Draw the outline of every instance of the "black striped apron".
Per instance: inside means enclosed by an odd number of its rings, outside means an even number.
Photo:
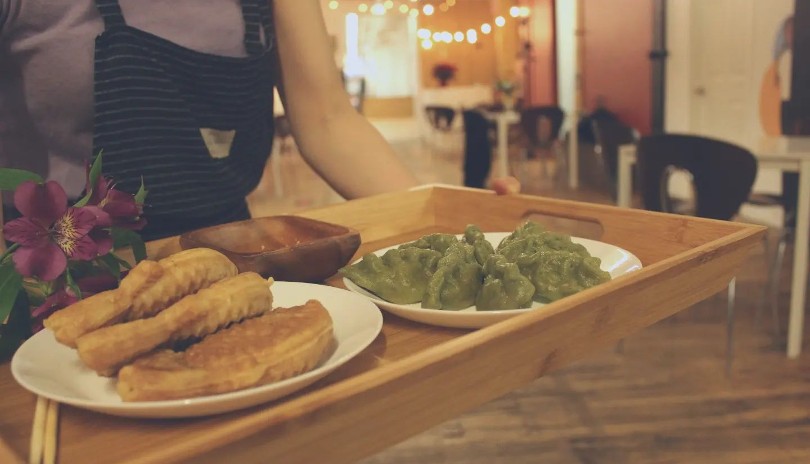
[[[136,193],[142,178],[149,193],[144,207],[148,224],[141,234],[148,240],[177,234],[201,227],[249,218],[245,197],[258,184],[271,149],[273,130],[273,63],[271,51],[273,44],[271,9],[268,0],[242,0],[247,57],[226,57],[195,51],[126,24],[117,0],[95,0],[106,29],[95,40],[94,94],[95,98],[94,152],[103,151],[103,172],[114,179],[120,190]]]

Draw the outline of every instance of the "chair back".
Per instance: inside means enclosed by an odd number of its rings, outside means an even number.
[[[434,129],[444,131],[448,131],[452,128],[452,124],[455,118],[456,112],[453,108],[444,106],[429,105],[424,108],[429,122]]]
[[[558,139],[565,115],[561,108],[554,106],[532,106],[521,111],[521,125],[531,147],[549,147],[554,141]]]
[[[464,157],[463,170],[465,187],[483,188],[490,171],[492,150],[488,132],[489,128],[489,123],[480,111],[474,110],[463,110],[462,115],[464,126]]]
[[[696,205],[695,216],[723,220],[730,220],[749,196],[757,173],[757,160],[750,151],[733,144],[700,136],[677,134],[661,134],[642,137],[638,146],[638,164],[642,196],[645,209],[656,211],[672,212],[668,206],[671,202],[667,190],[667,181],[673,167],[685,170],[692,174]]]

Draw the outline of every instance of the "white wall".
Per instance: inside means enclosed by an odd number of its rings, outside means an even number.
[[[700,130],[690,116],[694,88],[692,63],[697,57],[693,54],[701,52],[701,43],[694,43],[691,27],[694,2],[707,0],[667,0],[667,46],[669,53],[666,69],[665,110],[665,131],[670,132],[695,132]],[[784,18],[793,11],[793,0],[739,0],[739,8],[753,8],[753,20],[748,30],[724,29],[724,33],[736,35],[739,39],[727,42],[734,46],[747,46],[750,62],[747,74],[747,93],[744,97],[746,110],[745,119],[745,129],[734,142],[746,145],[763,134],[759,119],[759,93],[763,75],[771,59],[774,36]],[[764,192],[779,192],[781,188],[781,176],[777,170],[760,170],[753,190]],[[721,18],[710,18],[709,23],[721,30],[727,21]],[[759,215],[761,213],[750,209],[742,211]],[[770,223],[774,218],[770,216],[764,220]],[[681,192],[684,186],[677,186],[676,191]],[[770,215],[766,212],[763,217]]]
[[[575,34],[576,24],[576,1],[572,0],[555,2],[556,39],[558,104],[567,116],[565,125],[563,129],[563,134],[573,124],[573,120],[570,116],[574,114],[575,106],[575,58],[576,38]]]

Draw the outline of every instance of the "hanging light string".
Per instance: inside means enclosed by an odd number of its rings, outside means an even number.
[[[436,11],[445,12],[457,4],[457,0],[443,0],[437,7],[430,3],[421,4],[416,0],[408,0],[402,1],[384,0],[386,1],[362,2],[356,6],[359,13],[381,16],[391,12],[396,12],[416,17],[421,15],[432,16]],[[508,19],[504,16],[498,16],[493,19],[492,24],[488,22],[482,24],[477,28],[470,28],[453,32],[449,31],[435,31],[425,28],[420,28],[417,32],[417,37],[423,49],[429,50],[433,48],[434,43],[445,43],[462,42],[466,41],[471,44],[477,43],[479,38],[479,32],[484,35],[488,35],[493,31],[493,27],[504,27]],[[509,18],[527,18],[530,14],[530,8],[526,6],[512,6],[509,10]],[[328,4],[328,9],[337,10],[340,6],[340,0],[331,0]]]
[[[486,22],[481,24],[478,28],[470,28],[453,32],[447,31],[433,31],[427,28],[420,28],[417,32],[417,37],[420,41],[422,48],[427,50],[432,49],[434,43],[444,43],[449,44],[455,42],[462,42],[466,40],[469,44],[474,44],[478,42],[478,32],[484,35],[488,35],[493,32],[493,24]],[[519,18],[524,19],[530,16],[530,8],[526,6],[512,6],[509,11],[510,18]],[[496,16],[493,21],[495,27],[504,27],[507,22],[507,18],[503,16]]]

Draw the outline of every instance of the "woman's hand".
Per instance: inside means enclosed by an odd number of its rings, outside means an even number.
[[[521,187],[520,182],[514,177],[504,177],[493,179],[490,183],[490,189],[494,190],[498,195],[515,194],[520,193]]]

